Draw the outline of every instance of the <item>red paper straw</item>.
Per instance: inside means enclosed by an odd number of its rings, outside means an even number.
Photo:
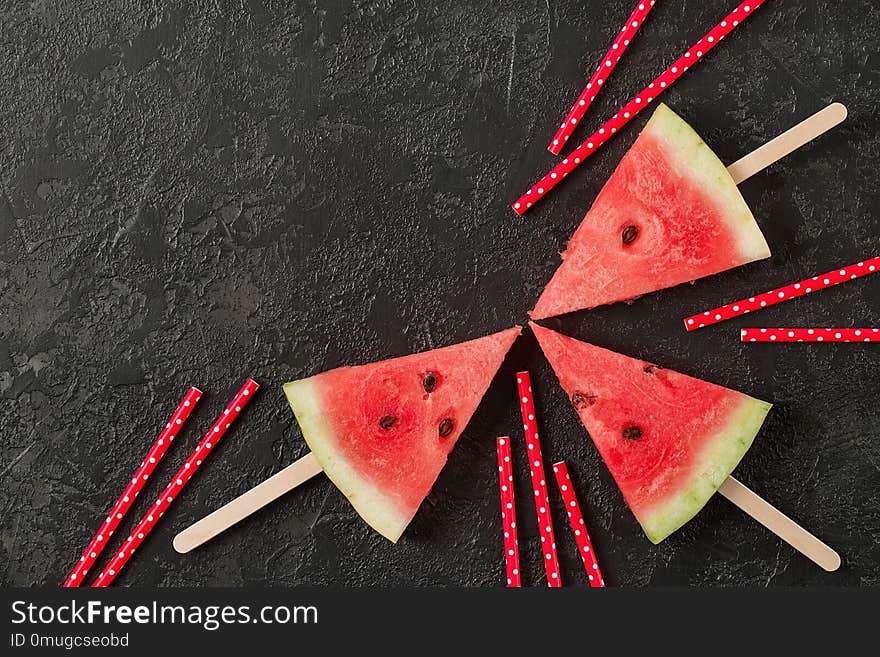
[[[689,331],[708,326],[795,298],[876,272],[880,266],[880,256],[860,262],[769,291],[762,294],[744,299],[689,317],[684,320],[686,328]]]
[[[529,372],[518,372],[516,376],[521,412],[524,426],[535,505],[548,583],[549,587],[561,587],[561,583],[555,539],[551,520],[549,499],[538,432]]]
[[[655,0],[640,0],[591,78],[581,93],[558,130],[548,148],[551,153],[558,155],[603,85],[607,81],[633,37],[655,4]]]
[[[644,89],[592,135],[575,149],[572,153],[533,186],[511,206],[520,215],[526,211],[603,144],[619,129],[626,124],[664,91],[690,67],[695,64],[742,21],[752,14],[766,0],[745,0],[739,6]]]
[[[104,521],[65,581],[62,587],[78,587],[98,557],[143,488],[177,434],[197,403],[201,398],[202,392],[197,388],[191,387],[163,429]]]
[[[588,578],[591,587],[606,587],[594,551],[570,478],[565,462],[561,461],[554,464],[553,468],[565,505],[566,510]]]
[[[260,386],[250,378],[242,387],[170,482],[151,508],[144,516],[128,537],[121,550],[115,554],[109,563],[92,584],[91,587],[108,587],[170,506],[216,444],[223,436]]]
[[[501,514],[503,527],[504,545],[504,552],[508,587],[521,587],[521,581],[516,522],[516,517],[511,459],[510,454],[510,438],[506,436],[497,438],[497,448],[501,505]]]
[[[869,342],[880,343],[880,329],[876,328],[747,328],[741,330],[741,342],[828,342],[832,343],[841,342]]]

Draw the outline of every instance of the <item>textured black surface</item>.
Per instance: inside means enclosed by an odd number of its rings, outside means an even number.
[[[633,3],[530,0],[433,3],[335,0],[159,3],[4,1],[0,21],[0,539],[0,584],[59,584],[188,384],[209,392],[122,530],[129,529],[247,374],[265,384],[258,397],[118,580],[123,585],[500,585],[502,571],[493,437],[510,431],[515,437],[524,581],[543,582],[512,375],[520,367],[533,370],[546,459],[568,459],[610,585],[880,585],[880,459],[877,346],[740,345],[738,320],[687,335],[680,320],[689,313],[871,255],[880,251],[878,102],[880,13],[875,0],[770,2],[666,93],[665,101],[694,125],[724,161],[730,162],[835,99],[850,107],[846,124],[741,186],[774,252],[772,259],[636,300],[548,323],[570,334],[774,401],[777,406],[736,474],[841,551],[845,565],[835,575],[823,572],[721,499],[713,499],[693,522],[656,548],[644,538],[529,334],[520,339],[423,507],[397,547],[370,530],[324,477],[314,480],[195,553],[180,557],[169,544],[173,534],[306,452],[279,384],[345,363],[366,362],[457,342],[522,322],[558,263],[558,252],[647,117],[640,116],[525,218],[516,218],[508,204],[555,160],[544,150],[559,120],[630,10]],[[654,11],[588,116],[589,127],[608,116],[736,3],[732,1],[664,0]],[[754,324],[880,325],[880,280],[863,279],[750,317]],[[564,579],[585,583],[573,541],[554,496]]]

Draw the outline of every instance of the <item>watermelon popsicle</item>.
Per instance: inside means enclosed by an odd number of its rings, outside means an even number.
[[[693,518],[718,491],[826,570],[836,570],[841,558],[829,547],[804,530],[730,476],[751,445],[772,405],[738,392],[582,342],[532,323],[531,327],[562,386],[644,532],[653,543],[659,543]]]
[[[191,526],[176,536],[173,544],[180,553],[190,551],[323,470],[364,520],[389,540],[397,541],[430,491],[445,462],[476,409],[514,341],[521,334],[521,327],[514,327],[488,336],[438,349],[359,366],[338,368],[284,385],[284,392],[312,452],[246,493]]]
[[[644,129],[611,175],[567,245],[560,265],[530,313],[532,319],[540,319],[635,298],[642,295],[724,271],[771,255],[768,245],[736,185],[844,120],[847,109],[835,102],[726,168],[687,123],[661,102]]]

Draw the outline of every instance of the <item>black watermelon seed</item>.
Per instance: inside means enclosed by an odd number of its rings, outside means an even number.
[[[431,393],[434,389],[436,385],[437,381],[437,376],[432,372],[425,372],[423,379],[423,387],[426,393]]]
[[[393,427],[396,423],[398,418],[394,414],[390,414],[385,416],[380,419],[379,424],[381,428],[387,430]]]
[[[623,431],[623,438],[630,440],[637,440],[641,438],[643,434],[642,429],[635,425],[626,427]]]
[[[622,233],[622,241],[624,245],[628,245],[632,243],[637,239],[639,232],[637,227],[633,225],[628,225],[630,226],[625,227]]]
[[[575,392],[572,396],[571,400],[575,408],[579,410],[595,404],[598,396],[590,394],[584,394],[580,392]]]
[[[445,418],[440,422],[438,430],[440,438],[445,438],[452,432],[454,427],[454,421],[450,418]]]

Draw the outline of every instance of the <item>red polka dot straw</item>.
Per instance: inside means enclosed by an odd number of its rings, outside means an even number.
[[[550,152],[558,155],[603,85],[607,81],[632,39],[655,4],[655,0],[640,0],[622,28],[617,34],[616,38],[559,128],[548,148]]]
[[[78,587],[100,554],[137,497],[192,411],[195,405],[201,398],[202,392],[197,388],[191,386],[152,446],[93,538],[63,584],[64,587]]]
[[[506,568],[506,581],[508,587],[521,587],[521,581],[516,523],[516,517],[510,445],[510,438],[506,436],[497,438],[497,447],[501,509],[504,542],[504,553]]]
[[[553,469],[565,506],[568,518],[573,531],[580,555],[586,571],[590,585],[594,587],[605,587],[604,579],[600,571],[596,557],[571,481],[565,462],[561,461],[553,465]]]
[[[520,406],[524,427],[529,464],[543,557],[549,587],[561,587],[561,582],[557,552],[550,511],[549,499],[537,426],[529,372],[518,372],[516,376]]]
[[[874,273],[880,269],[880,256],[840,268],[745,299],[729,303],[723,306],[684,319],[686,329],[690,331],[705,327],[767,307],[851,280]]]
[[[676,80],[699,61],[742,21],[749,17],[766,0],[745,0],[731,13],[677,60],[595,132],[582,143],[567,157],[534,185],[511,206],[517,214],[523,214],[601,146],[614,134],[661,94]]]
[[[214,424],[166,487],[156,501],[128,537],[119,550],[91,585],[93,587],[108,587],[170,506],[193,475],[226,432],[259,387],[252,379],[248,379]]]
[[[819,343],[823,342],[834,343],[841,342],[880,343],[880,329],[876,328],[747,328],[741,330],[741,342],[798,342]]]

